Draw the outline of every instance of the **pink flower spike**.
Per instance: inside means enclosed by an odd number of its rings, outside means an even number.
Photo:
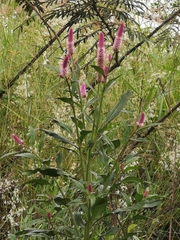
[[[84,81],[80,87],[80,94],[82,98],[88,97],[86,96],[88,95],[86,89],[86,85]]]
[[[143,111],[142,113],[138,122],[137,121],[137,126],[142,127],[144,126],[145,118],[145,114]]]
[[[98,46],[99,48],[103,48],[104,46],[104,35],[101,31],[99,35],[99,41]]]
[[[46,215],[46,216],[49,220],[52,216],[50,212],[47,212]]]
[[[117,30],[117,35],[118,37],[122,37],[124,30],[124,22],[122,22],[119,27],[118,32]]]
[[[68,72],[68,63],[69,55],[66,55],[66,57],[64,59],[60,69],[60,73],[59,76],[63,78],[67,76]]]
[[[24,141],[20,139],[17,135],[13,134],[12,135],[12,136],[17,144],[20,145],[21,145],[25,142]]]
[[[108,54],[108,61],[110,62],[112,59],[112,55],[110,54]]]
[[[143,196],[143,197],[147,197],[149,194],[149,188],[147,188],[144,193]]]
[[[125,169],[124,168],[124,162],[123,162],[119,165],[121,170]]]
[[[88,192],[91,194],[93,191],[92,186],[89,182],[88,187]]]
[[[73,36],[73,32],[72,28],[70,28],[68,36],[67,47],[67,54],[71,56],[74,52],[74,43]]]
[[[105,66],[104,70],[104,74],[107,78],[109,67],[107,66]]]
[[[123,21],[120,25],[118,30],[116,34],[113,46],[113,50],[116,52],[119,52],[120,49],[122,44],[122,37],[124,29],[124,23]]]

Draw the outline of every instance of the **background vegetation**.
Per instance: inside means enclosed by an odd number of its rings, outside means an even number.
[[[0,218],[0,239],[17,239],[15,234],[21,230],[34,227],[51,229],[51,225],[56,225],[57,218],[51,223],[45,214],[54,210],[49,208],[48,199],[59,193],[54,179],[51,180],[51,186],[37,184],[22,185],[32,178],[23,174],[28,169],[42,166],[42,162],[27,158],[22,158],[12,155],[4,157],[4,155],[14,151],[24,151],[23,146],[16,146],[12,138],[12,133],[17,134],[26,144],[27,149],[49,162],[50,167],[56,167],[59,144],[37,129],[43,128],[60,131],[51,119],[57,119],[70,124],[70,110],[68,104],[63,104],[59,99],[66,94],[64,80],[59,78],[57,70],[65,54],[66,40],[69,27],[73,26],[76,48],[76,58],[81,67],[80,76],[80,81],[90,79],[89,85],[95,86],[92,70],[88,64],[96,64],[96,49],[99,31],[104,31],[108,52],[112,44],[115,33],[121,20],[125,21],[125,33],[122,48],[110,70],[112,77],[118,77],[109,93],[109,97],[105,99],[104,114],[107,114],[124,92],[131,90],[132,96],[126,107],[126,111],[109,126],[110,138],[117,138],[128,137],[129,125],[136,123],[138,116],[142,111],[146,113],[146,125],[161,122],[158,126],[143,129],[142,133],[143,142],[132,142],[126,152],[136,154],[137,160],[134,165],[130,166],[134,176],[141,178],[142,183],[133,182],[128,185],[124,197],[124,203],[137,198],[135,189],[140,188],[139,193],[148,187],[150,195],[158,195],[161,201],[159,205],[152,208],[136,210],[123,216],[122,227],[124,231],[133,234],[130,239],[180,239],[179,229],[180,221],[179,217],[180,209],[179,202],[180,198],[179,179],[180,137],[179,133],[180,123],[179,115],[180,107],[179,101],[180,83],[179,18],[180,10],[179,1],[174,1],[161,3],[155,1],[150,5],[133,1],[78,1],[78,4],[73,1],[44,1],[43,5],[40,1],[5,1],[1,3],[0,14],[0,31],[1,35],[0,46],[1,57],[0,62],[0,151],[2,158],[0,158]],[[75,175],[76,161],[68,154],[62,150],[64,157],[61,168]],[[128,239],[123,237],[115,238],[112,233],[106,238],[102,236],[96,239]],[[66,183],[61,179],[66,190]],[[127,127],[121,129],[122,125]],[[97,168],[102,166],[97,164]],[[56,40],[59,35],[59,41]]]

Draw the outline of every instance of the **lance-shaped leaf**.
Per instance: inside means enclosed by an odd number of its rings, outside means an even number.
[[[59,196],[55,196],[57,197],[54,197],[54,201],[56,204],[60,206],[61,205],[65,205],[66,206],[71,200],[68,198],[63,198]]]
[[[102,126],[100,130],[101,131],[114,119],[116,118],[123,109],[125,106],[131,95],[131,92],[129,91],[127,92],[121,96],[120,100],[118,102],[114,108],[114,109],[111,110],[107,116],[107,117]]]
[[[68,125],[62,122],[55,119],[54,118],[52,122],[55,123],[62,128],[62,129],[71,134],[73,133],[72,128]]]
[[[47,180],[40,178],[36,179],[33,179],[22,184],[22,186],[27,185],[25,184],[39,185],[43,186],[44,185],[49,185],[50,184]]]
[[[37,168],[33,170],[28,170],[23,173],[23,175],[28,176],[35,174],[38,172],[39,172],[43,175],[54,177],[57,177],[62,175],[63,176],[70,177],[70,175],[66,172],[57,168],[47,168],[45,169]]]
[[[14,156],[21,157],[28,158],[36,160],[38,160],[38,157],[35,155],[31,153],[19,153],[21,154],[17,154]]]
[[[92,67],[99,73],[103,76],[105,77],[104,70],[100,67],[95,65],[91,65],[91,67]]]
[[[80,132],[80,141],[82,144],[83,139],[90,133],[93,131],[83,130]]]
[[[63,154],[60,152],[59,151],[56,157],[56,164],[57,168],[59,168],[63,160]]]
[[[65,144],[69,144],[76,147],[77,149],[77,146],[71,142],[71,141],[64,137],[54,132],[44,129],[42,129],[46,134],[61,142]]]

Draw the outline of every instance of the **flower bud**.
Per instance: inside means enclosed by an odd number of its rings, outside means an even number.
[[[17,136],[18,135],[12,134],[12,136],[15,141],[18,145],[21,145],[25,142]]]
[[[80,94],[82,98],[83,98],[87,97],[88,94],[86,90],[86,85],[84,81],[80,87]]]
[[[143,111],[139,119],[139,120],[136,124],[138,125],[136,126],[143,127],[144,126],[145,118],[145,114]]]
[[[120,25],[118,30],[116,34],[113,46],[113,50],[116,52],[119,52],[120,49],[122,44],[122,37],[124,29],[124,23],[123,21]]]
[[[88,187],[88,192],[91,194],[93,191],[92,186],[89,182]]]

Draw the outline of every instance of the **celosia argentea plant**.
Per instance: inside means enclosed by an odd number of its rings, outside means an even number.
[[[149,185],[143,183],[136,173],[137,169],[134,163],[138,157],[127,149],[129,141],[136,138],[136,132],[142,130],[145,122],[145,115],[143,112],[138,121],[128,126],[130,133],[127,138],[124,133],[121,139],[109,139],[112,135],[110,134],[112,121],[120,115],[131,95],[130,91],[123,94],[113,108],[106,114],[104,102],[109,98],[109,91],[112,85],[115,80],[110,78],[108,71],[113,60],[121,48],[124,29],[124,23],[121,23],[116,35],[112,49],[112,53],[106,53],[104,34],[100,31],[97,49],[97,65],[91,66],[96,76],[96,86],[92,88],[88,81],[79,82],[80,72],[80,68],[74,58],[75,51],[72,28],[70,29],[67,42],[67,55],[65,56],[61,66],[59,76],[66,83],[67,89],[67,96],[60,98],[63,103],[68,104],[71,110],[71,124],[64,123],[59,119],[53,119],[53,122],[59,126],[62,131],[61,135],[46,129],[41,129],[48,135],[60,142],[59,151],[56,157],[56,166],[54,167],[47,161],[43,161],[43,167],[28,170],[25,174],[28,176],[37,176],[26,183],[46,185],[46,191],[42,192],[39,210],[41,213],[41,221],[34,221],[32,226],[15,234],[19,238],[22,236],[36,236],[45,238],[62,239],[82,239],[86,240],[103,239],[127,239],[132,236],[136,237],[140,236],[139,225],[145,218],[141,217],[141,209],[154,207],[158,205],[160,199],[154,199]],[[72,165],[70,172],[62,170],[63,166],[63,154],[66,150]],[[33,159],[41,159],[34,154],[27,152],[24,151],[15,155],[19,157],[29,157]],[[22,142],[25,149],[25,143],[15,135],[12,136],[19,146]],[[47,192],[53,185],[55,190],[53,195]],[[42,196],[47,199],[42,199]],[[146,192],[148,188],[148,195]]]

